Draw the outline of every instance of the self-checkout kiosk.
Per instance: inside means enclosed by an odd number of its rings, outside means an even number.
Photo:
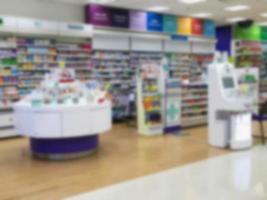
[[[235,71],[235,67],[230,63],[228,62],[228,58],[226,54],[221,54],[217,52],[215,56],[214,62],[210,65],[208,70],[209,84],[209,138],[209,144],[216,147],[224,148],[229,147],[232,149],[243,149],[251,147],[252,143],[252,130],[251,113],[253,109],[253,105],[255,105],[252,98],[250,96],[240,92],[239,90],[237,78]]]

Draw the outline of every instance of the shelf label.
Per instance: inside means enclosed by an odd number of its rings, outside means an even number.
[[[130,29],[134,30],[145,31],[146,31],[147,25],[147,14],[146,12],[138,11],[130,11]]]
[[[163,32],[174,34],[176,34],[177,28],[177,17],[172,15],[164,15],[163,18]]]
[[[69,24],[67,25],[68,29],[72,30],[83,31],[84,30],[84,26],[79,24]]]
[[[188,41],[188,37],[186,36],[176,35],[172,35],[171,38],[172,40],[181,41]]]

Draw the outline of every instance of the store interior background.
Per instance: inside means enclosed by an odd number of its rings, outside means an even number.
[[[94,190],[99,188],[131,179],[155,173],[164,170],[231,153],[231,150],[212,148],[208,145],[208,129],[205,123],[200,126],[186,129],[182,135],[167,135],[163,137],[148,138],[138,136],[136,126],[130,121],[114,123],[111,131],[107,134],[101,136],[101,145],[97,153],[87,158],[77,160],[60,162],[50,162],[32,159],[29,151],[28,142],[26,138],[17,137],[0,141],[0,150],[1,154],[0,163],[0,171],[5,172],[0,175],[1,182],[0,187],[5,189],[0,191],[0,198],[43,199],[48,198],[52,196],[56,199],[67,197],[83,192]],[[7,1],[0,1],[0,11],[1,15],[20,17],[25,17],[63,22],[85,23],[85,1],[80,0],[75,3],[69,3],[69,0],[63,0],[59,1],[51,0],[11,0]],[[214,12],[216,23],[222,27],[218,29],[224,38],[230,39],[230,28],[224,18],[225,12],[219,14],[219,10],[211,4],[210,10]],[[258,123],[253,123],[253,132],[255,145],[260,145],[259,135],[260,131]],[[264,7],[257,5],[249,15],[258,21],[263,19],[256,13],[264,11]],[[171,14],[190,16],[191,9],[184,9]],[[220,50],[225,50],[229,51],[231,47],[230,40],[227,46],[224,42],[220,43]],[[131,1],[125,1],[120,5],[115,2],[109,6],[127,7]],[[130,9],[137,9],[142,10],[142,5],[133,3]],[[191,12],[193,13],[202,9],[201,6]],[[233,12],[227,14],[234,16]],[[153,0],[148,3],[153,5]],[[250,1],[245,2],[251,5]],[[112,31],[120,31],[116,29]],[[265,126],[267,130],[267,122]],[[161,3],[166,3],[162,0]]]

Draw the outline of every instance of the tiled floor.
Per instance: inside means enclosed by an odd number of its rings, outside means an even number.
[[[236,152],[202,161],[193,164],[180,167],[141,178],[129,181],[89,193],[82,194],[68,199],[69,200],[140,200],[192,200],[242,200],[267,200],[267,146],[257,146],[250,150],[241,152]]]

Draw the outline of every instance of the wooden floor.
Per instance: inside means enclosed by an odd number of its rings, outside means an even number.
[[[86,158],[77,160],[60,162],[51,162],[40,160],[35,160],[31,158],[28,148],[28,140],[24,138],[19,138],[0,141],[0,199],[43,199],[47,200],[58,199],[97,189],[112,184],[142,176],[209,158],[229,153],[229,151],[210,147],[207,143],[207,131],[206,127],[190,129],[187,134],[179,137],[171,135],[160,137],[151,138],[141,137],[136,134],[136,129],[130,128],[123,124],[114,126],[112,131],[108,134],[101,136],[101,146],[99,150],[96,154]]]

